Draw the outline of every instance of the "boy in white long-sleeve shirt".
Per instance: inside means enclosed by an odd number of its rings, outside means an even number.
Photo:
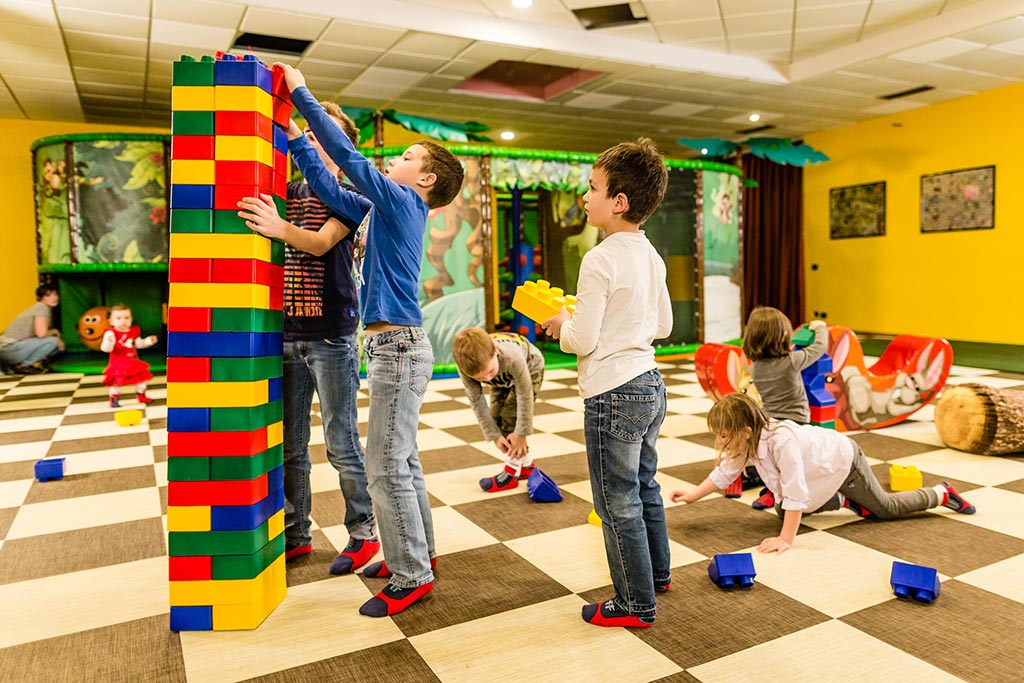
[[[566,309],[543,324],[547,332],[560,341],[561,350],[578,355],[579,385],[585,408],[584,427],[594,507],[602,520],[606,552],[616,596],[608,600],[583,607],[583,620],[598,626],[650,627],[655,619],[655,593],[668,590],[670,582],[670,553],[660,486],[654,479],[657,466],[656,440],[666,412],[666,390],[656,366],[652,340],[668,336],[673,324],[664,262],[639,228],[663,200],[667,184],[667,169],[652,140],[643,137],[635,142],[620,144],[603,152],[595,163],[590,178],[590,188],[584,197],[589,223],[603,230],[605,239],[582,258],[575,313],[571,318]]]

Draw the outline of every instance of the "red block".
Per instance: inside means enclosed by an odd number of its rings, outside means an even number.
[[[284,71],[279,67],[272,67],[272,85],[271,92],[275,97],[283,100],[290,101],[290,93],[284,77]]]
[[[169,382],[209,382],[211,375],[211,359],[202,357],[167,357],[167,377]],[[191,309],[195,310],[205,310],[209,316],[210,309]],[[175,311],[184,309],[171,309]]]
[[[285,175],[275,173],[273,176],[273,194],[282,198],[287,198],[287,179]]]
[[[224,283],[249,283],[272,286],[273,270],[274,266],[268,262],[255,259],[217,259],[213,265],[213,282]],[[282,286],[283,284],[283,267],[278,266],[282,271]]]
[[[273,169],[267,165],[254,161],[215,161],[215,176],[216,184],[233,185],[257,185],[263,187],[273,188]],[[228,113],[241,113],[239,112],[224,112]]]
[[[291,117],[292,106],[290,100],[285,100],[275,97],[273,101],[273,119],[274,123],[286,129],[288,128]]]
[[[215,156],[215,136],[199,136],[173,135],[171,143],[171,160],[178,159],[203,160],[213,160]]]
[[[203,283],[211,281],[213,260],[209,258],[170,258],[168,282],[182,282]]]
[[[227,481],[168,482],[168,505],[177,506],[197,506],[208,505],[227,506],[250,505],[260,501],[268,495],[267,473],[253,480]]]
[[[275,149],[273,151],[273,173],[276,175],[282,175],[287,177],[288,173],[288,160],[287,155],[279,150]]]
[[[190,432],[168,432],[167,457],[208,457],[231,456],[251,456],[264,451],[268,448],[266,426],[256,430],[248,431]]]
[[[810,406],[810,421],[813,423],[823,423],[835,420],[837,413],[835,404],[827,406]]]
[[[262,113],[251,111],[216,111],[215,116],[215,134],[233,136],[255,136],[273,142],[273,121]]]
[[[223,185],[219,184],[215,186],[214,207],[217,210],[228,210],[239,211],[238,202],[245,197],[256,197],[262,194],[271,194],[273,188],[269,186],[265,187],[253,184],[245,185]]]
[[[169,307],[168,312],[167,332],[212,332],[212,316],[210,308]]]
[[[212,580],[212,558],[208,556],[169,556],[169,581]]]
[[[283,310],[283,288],[271,287],[269,290],[269,310]]]
[[[284,285],[284,266],[278,265],[270,264],[270,275],[269,286],[273,289],[283,289]]]

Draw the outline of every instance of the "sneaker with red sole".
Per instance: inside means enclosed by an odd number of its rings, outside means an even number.
[[[871,519],[876,517],[871,511],[846,497],[842,505],[862,518]]]
[[[392,575],[390,571],[386,566],[386,562],[382,560],[369,565],[364,570],[362,574],[364,577],[373,578],[390,578]],[[436,568],[438,558],[434,557],[430,561],[430,565],[432,570]]]
[[[375,537],[371,539],[350,539],[343,551],[333,560],[329,568],[329,573],[333,575],[343,575],[351,573],[366,564],[380,549],[380,540]]]
[[[401,588],[389,583],[383,590],[360,607],[359,613],[365,616],[379,618],[400,613],[425,596],[433,589],[434,583],[430,582],[422,585],[410,588]]]
[[[305,545],[298,545],[286,544],[285,555],[286,561],[290,560],[310,554],[312,550],[312,545],[309,544]]]
[[[951,509],[958,513],[970,515],[976,512],[976,507],[970,504],[956,491],[954,487],[947,482],[942,482],[942,484],[948,491],[941,502],[943,506]]]
[[[599,626],[611,627],[648,628],[654,624],[654,616],[642,617],[630,614],[620,607],[614,598],[603,602],[588,604],[582,608],[582,619],[588,623]]]
[[[669,591],[671,585],[670,580],[662,583],[655,581],[654,588],[657,593],[665,593]]]

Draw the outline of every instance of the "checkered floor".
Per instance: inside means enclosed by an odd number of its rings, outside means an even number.
[[[866,522],[845,511],[808,517],[794,548],[780,556],[755,555],[757,584],[748,592],[720,592],[706,577],[707,560],[716,553],[747,552],[780,527],[774,514],[750,509],[753,490],[737,501],[715,496],[690,506],[667,504],[674,570],[671,592],[658,598],[657,625],[641,632],[591,627],[578,617],[582,605],[611,595],[600,530],[585,521],[592,507],[575,371],[548,372],[529,445],[543,470],[559,484],[566,499],[558,504],[532,504],[523,488],[495,495],[481,493],[476,480],[497,472],[502,464],[494,446],[482,440],[457,379],[433,380],[423,408],[418,442],[433,503],[439,559],[436,590],[422,604],[391,619],[368,620],[355,612],[383,581],[327,575],[327,564],[347,541],[337,477],[325,459],[322,433],[313,430],[315,551],[288,566],[288,597],[258,630],[246,632],[169,633],[165,557],[166,441],[163,381],[154,381],[144,423],[132,428],[115,424],[98,376],[48,375],[0,379],[0,677],[12,681],[434,681],[613,681],[887,681],[1019,681],[1024,673],[1024,457],[979,457],[942,448],[927,408],[898,426],[856,436],[885,483],[887,463],[916,464],[928,485],[950,479],[978,509],[976,516],[961,516],[944,509],[895,522]],[[670,398],[659,445],[662,491],[695,485],[710,471],[714,454],[703,417],[709,406],[687,361],[662,364]],[[936,567],[944,580],[941,597],[931,606],[895,601],[887,583],[893,559]],[[955,366],[950,383],[973,381],[1024,391],[1024,376]],[[69,474],[60,482],[33,481],[35,459],[65,455]],[[363,392],[358,405],[364,435],[368,400]]]

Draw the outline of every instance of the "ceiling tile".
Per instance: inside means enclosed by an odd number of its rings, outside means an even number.
[[[860,30],[858,26],[841,28],[807,29],[796,32],[794,36],[794,61],[802,56],[839,45],[849,44],[856,41]]]
[[[802,1],[798,6],[796,18],[796,30],[810,28],[847,26],[855,26],[859,28],[867,14],[868,3],[858,2],[847,4],[816,7],[805,7]]]
[[[750,15],[726,16],[725,21],[726,31],[731,41],[733,37],[751,34],[759,35],[767,33],[783,32],[788,34],[792,28],[792,11]]]
[[[876,29],[889,28],[918,20],[937,16],[944,5],[945,0],[875,0],[871,4],[866,21],[866,26]]]
[[[714,0],[690,0],[683,2],[676,0],[644,0],[643,4],[648,16],[649,20],[659,24],[666,21],[706,20],[711,19],[719,21],[718,3]]]
[[[147,40],[143,39],[122,37],[103,34],[73,31],[64,31],[65,41],[70,50],[92,52],[123,56],[145,57],[147,48]]]
[[[986,27],[958,34],[956,37],[969,41],[983,43],[989,45],[1024,37],[1024,18],[1018,16]]]
[[[143,85],[146,79],[145,73],[137,71],[117,71],[102,69],[93,69],[82,67],[75,67],[74,72],[75,80],[79,82],[108,83],[122,85]]]
[[[426,57],[422,55],[410,55],[393,52],[389,52],[378,60],[375,64],[376,66],[415,71],[420,71],[424,73],[431,73],[447,64],[450,60],[444,57],[438,58]]]
[[[76,68],[81,67],[113,70],[117,71],[126,70],[141,70],[145,68],[146,60],[141,57],[128,57],[103,53],[87,52],[74,52],[70,52],[72,65]]]
[[[565,102],[565,106],[576,108],[597,109],[606,109],[629,99],[628,97],[601,93],[585,93]]]
[[[907,111],[925,106],[925,103],[916,101],[909,99],[899,99],[875,105],[861,110],[864,113],[875,115],[883,115],[897,113]]]
[[[235,29],[208,26],[194,23],[189,23],[159,19],[154,19],[152,23],[152,35],[162,43],[188,46],[203,50],[202,54],[212,54],[217,51],[228,51],[236,35]]]
[[[214,0],[153,0],[153,18],[161,20],[183,23],[190,23],[208,26],[233,29],[237,28],[246,9],[245,5],[229,2],[218,2]],[[138,5],[142,4],[135,0],[131,0]]]
[[[372,49],[322,42],[317,42],[307,50],[304,57],[325,61],[334,61],[355,64],[370,64],[384,53],[384,49]]]
[[[74,76],[71,69],[66,63],[52,64],[39,64],[27,62],[8,62],[0,63],[0,72],[4,77],[19,76],[38,78],[72,80]]]
[[[992,48],[1001,52],[1008,53],[1015,55],[1024,55],[1024,37],[1021,37],[994,44]]]
[[[127,85],[107,83],[98,83],[80,80],[77,82],[79,93],[83,98],[90,95],[111,95],[136,99],[142,98],[144,91],[143,85]]]
[[[768,12],[774,12],[786,10],[792,10],[794,3],[792,0],[719,0],[719,5],[724,16],[728,19],[734,15],[749,14],[754,14]]]
[[[243,19],[240,30],[244,32],[283,37],[301,40],[316,40],[328,25],[329,20],[325,18],[302,14],[292,11],[279,11],[258,7],[250,6]]]
[[[670,22],[659,22],[656,26],[656,30],[662,41],[667,43],[688,44],[696,41],[713,39],[720,40],[724,37],[722,22],[716,18],[696,21]]]
[[[391,50],[403,53],[423,55],[439,58],[453,58],[467,47],[472,44],[472,40],[456,37],[438,35],[429,33],[409,32],[403,36],[391,46]]]
[[[58,12],[61,27],[65,30],[73,30],[147,39],[149,35],[149,17],[99,12],[61,7]]]
[[[58,5],[58,10],[65,8],[73,8],[86,10],[107,12],[119,14],[149,17],[149,3],[136,0],[56,0],[54,4]]]
[[[704,112],[712,109],[712,107],[706,105],[683,102],[676,102],[650,111],[651,115],[666,117],[687,117],[699,112]]]
[[[365,65],[347,64],[306,59],[302,61],[300,68],[304,75],[318,77],[350,80],[356,77],[366,69]]]
[[[889,58],[905,61],[919,63],[925,63],[942,60],[948,57],[962,54],[983,48],[983,44],[952,38],[946,38],[935,41],[906,50],[890,54]]]
[[[3,25],[22,25],[57,26],[52,4],[48,2],[40,2],[36,0],[5,0],[0,10],[0,17]]]
[[[346,47],[353,46],[373,48],[379,50],[386,49],[399,40],[407,32],[402,29],[395,29],[351,23],[347,23],[335,20],[328,27],[321,38],[321,40],[340,44]]]

